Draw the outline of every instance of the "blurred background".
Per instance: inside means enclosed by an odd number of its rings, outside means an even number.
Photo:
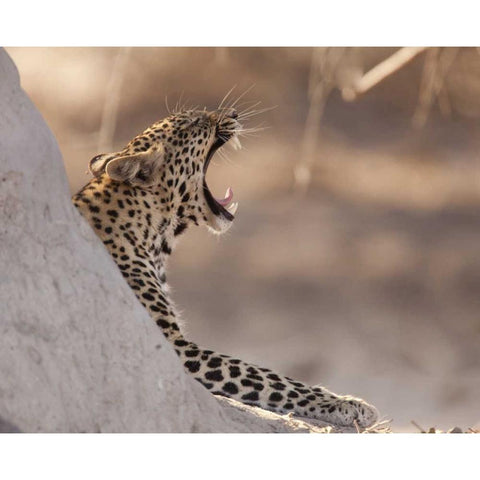
[[[214,237],[204,229],[192,229],[184,236],[170,262],[170,279],[174,297],[183,314],[188,337],[202,345],[268,367],[311,384],[321,383],[337,393],[355,394],[378,406],[385,418],[392,418],[394,431],[415,431],[412,420],[425,427],[480,427],[480,52],[475,48],[354,48],[7,48],[20,71],[22,84],[52,129],[61,149],[73,194],[88,181],[87,162],[98,153],[117,150],[151,123],[164,117],[177,102],[214,109],[233,86],[232,99],[242,95],[240,108],[269,109],[251,119],[247,126],[264,128],[243,140],[240,152],[225,146],[228,159],[216,155],[207,175],[211,190],[220,197],[230,184],[240,205],[233,228],[223,237]]]

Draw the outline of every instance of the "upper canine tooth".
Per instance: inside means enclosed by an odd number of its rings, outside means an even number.
[[[232,139],[232,144],[235,150],[238,150],[242,148],[241,143],[238,137],[238,136],[235,135]]]

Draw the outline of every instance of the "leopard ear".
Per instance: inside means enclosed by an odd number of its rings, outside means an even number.
[[[90,172],[96,177],[100,176],[105,170],[106,163],[110,160],[116,157],[120,153],[110,153],[108,154],[100,154],[96,156],[90,160],[88,168]]]
[[[116,181],[128,183],[135,186],[150,186],[159,182],[161,169],[164,159],[164,149],[161,144],[151,147],[148,151],[120,155],[106,161],[105,171],[110,178]]]
[[[164,159],[165,154],[163,145],[159,144],[152,147],[145,152],[133,153],[115,157],[111,160],[108,160],[106,165],[105,170],[110,178],[119,182],[123,182],[138,186],[147,187],[159,182],[160,178],[160,172]]]

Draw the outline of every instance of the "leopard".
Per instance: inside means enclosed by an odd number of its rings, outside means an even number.
[[[228,144],[239,147],[241,134],[247,130],[244,125],[245,117],[235,106],[219,106],[213,109],[185,108],[168,114],[165,118],[154,123],[132,139],[123,149],[115,152],[98,154],[89,161],[88,169],[92,176],[91,180],[72,197],[73,203],[98,236],[113,258],[126,281],[150,316],[173,347],[186,372],[213,394],[233,399],[247,405],[289,416],[295,416],[341,426],[369,427],[378,420],[378,409],[358,397],[347,395],[337,395],[321,385],[310,385],[266,368],[202,347],[184,335],[184,327],[167,282],[167,263],[179,239],[192,226],[205,226],[216,235],[229,231],[236,216],[238,202],[233,202],[233,192],[229,186],[223,199],[214,197],[206,181],[206,174],[214,154]]]

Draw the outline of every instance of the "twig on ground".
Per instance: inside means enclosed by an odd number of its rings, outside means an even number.
[[[392,433],[391,428],[391,419],[384,419],[386,420],[381,420],[375,424],[371,426],[364,429],[362,433]]]
[[[422,427],[417,423],[413,420],[411,420],[411,423],[422,433],[426,433],[425,429]]]
[[[362,431],[361,431],[357,421],[355,420],[353,420],[354,426],[356,427],[357,433],[362,433]]]

